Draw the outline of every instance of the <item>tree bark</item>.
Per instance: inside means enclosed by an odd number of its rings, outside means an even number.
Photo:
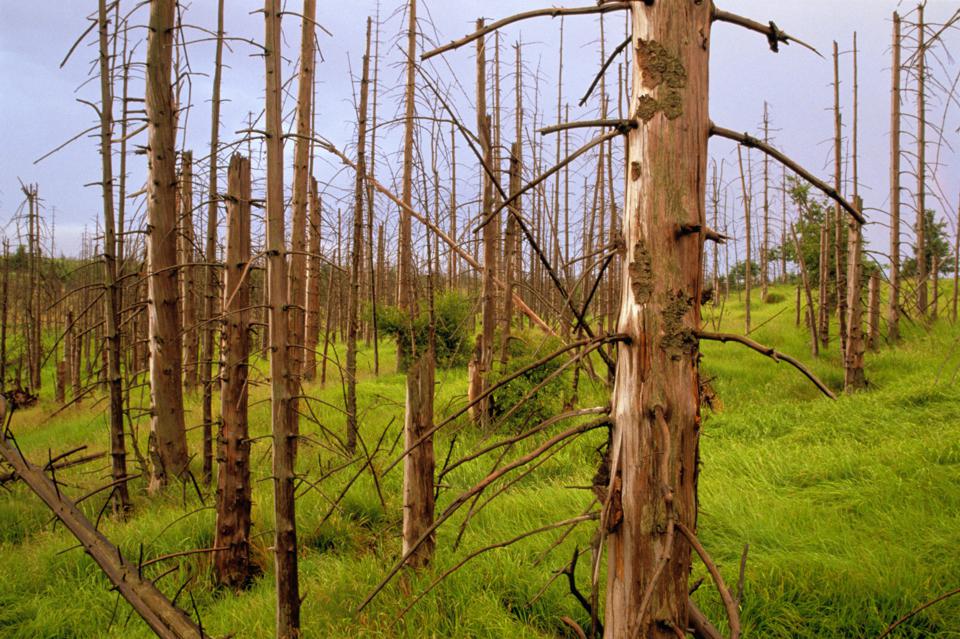
[[[307,212],[309,193],[309,161],[312,131],[312,106],[315,51],[314,47],[315,33],[316,0],[304,0],[301,34],[300,69],[298,80],[297,129],[293,166],[293,178],[291,247],[287,299],[288,309],[286,316],[288,323],[287,349],[288,353],[288,418],[293,456],[296,454],[299,431],[299,399],[305,341],[306,272],[307,268],[306,243]]]
[[[181,158],[179,234],[178,238],[180,299],[181,303],[183,335],[183,373],[185,390],[188,392],[196,388],[198,379],[198,352],[199,345],[197,327],[197,316],[195,269],[195,234],[193,220],[193,156],[191,151],[183,151]]]
[[[216,42],[212,103],[207,219],[205,255],[206,259],[205,297],[202,360],[201,364],[203,389],[202,406],[203,434],[203,479],[208,485],[211,480],[213,449],[212,436],[213,420],[212,409],[214,378],[215,336],[217,327],[214,321],[217,314],[216,301],[219,284],[219,273],[217,267],[211,266],[217,262],[216,249],[217,231],[219,210],[218,201],[219,138],[224,17],[224,0],[218,0]]]
[[[218,452],[217,514],[214,547],[226,549],[214,554],[215,576],[219,584],[236,589],[245,587],[253,575],[249,539],[251,520],[250,446],[248,432],[248,363],[250,340],[250,289],[247,268],[250,261],[250,164],[248,159],[234,154],[228,167],[227,228],[224,276],[222,335],[221,418]]]
[[[347,426],[347,450],[351,455],[355,453],[357,438],[357,399],[356,395],[357,379],[357,336],[359,328],[359,311],[363,230],[365,196],[367,192],[365,183],[366,163],[367,107],[368,98],[370,53],[372,21],[367,18],[366,47],[363,59],[360,87],[356,175],[351,260],[351,280],[348,292],[348,323],[346,351],[346,403],[345,407]]]
[[[316,378],[317,364],[316,350],[319,342],[320,316],[321,305],[320,301],[322,270],[322,261],[320,257],[322,213],[316,178],[311,178],[309,219],[307,228],[308,244],[306,307],[306,322],[303,379],[311,382]]]
[[[915,227],[916,239],[917,303],[918,315],[922,318],[927,315],[928,295],[928,267],[926,259],[926,94],[926,52],[924,10],[925,6],[922,2],[918,7],[917,91],[917,166],[916,223]]]
[[[892,344],[899,341],[900,297],[900,251],[901,247],[900,234],[901,215],[900,210],[901,182],[900,155],[901,113],[900,93],[901,77],[901,21],[898,12],[893,12],[893,21],[891,116],[890,200],[890,264],[888,276],[889,282],[889,297],[887,314],[888,338]]]
[[[188,458],[183,409],[181,377],[181,341],[177,297],[177,234],[175,126],[173,95],[170,82],[173,47],[175,0],[151,0],[148,36],[146,108],[148,121],[148,155],[147,214],[149,231],[147,237],[149,337],[152,414],[150,440],[152,488],[165,485],[171,476],[178,477],[187,469]]]
[[[294,495],[295,483],[295,428],[291,418],[287,285],[287,268],[285,256],[283,173],[283,145],[281,115],[281,9],[279,0],[265,0],[265,44],[266,106],[265,110],[267,163],[266,223],[267,298],[270,344],[269,350],[273,455],[274,512],[275,520],[274,548],[276,607],[276,638],[292,639],[300,636],[300,601],[298,579],[297,542]]]
[[[607,638],[674,638],[686,629],[690,544],[674,531],[674,521],[696,530],[700,404],[697,331],[700,325],[703,255],[703,233],[677,236],[681,225],[705,225],[705,190],[708,131],[708,63],[711,8],[708,3],[631,4],[633,44],[631,112],[638,112],[642,125],[628,134],[628,163],[630,174],[621,224],[627,251],[623,260],[618,331],[630,337],[619,344],[612,408],[615,425],[610,450],[610,478],[601,523],[609,538],[605,625]]]

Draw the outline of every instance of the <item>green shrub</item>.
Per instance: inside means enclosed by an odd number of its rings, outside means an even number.
[[[563,405],[563,399],[569,391],[570,376],[569,369],[549,381],[539,390],[533,390],[560,368],[568,355],[561,356],[533,368],[496,390],[492,395],[492,410],[494,419],[500,419],[523,400],[524,404],[506,419],[503,426],[515,430],[531,427],[560,412]],[[561,339],[554,337],[545,337],[540,333],[528,332],[512,336],[508,348],[508,363],[503,371],[498,363],[493,365],[496,373],[492,379],[493,383],[531,365],[562,346]],[[523,397],[532,392],[532,396],[524,401]]]
[[[470,300],[458,292],[445,292],[437,297],[434,303],[436,358],[438,368],[451,368],[465,366],[471,354],[474,344],[474,340],[469,331],[472,308]],[[405,371],[410,363],[409,351],[408,347],[411,327],[408,315],[397,306],[378,308],[377,324],[380,332],[396,340],[401,347],[400,369]],[[428,308],[421,308],[412,325],[417,351],[422,353],[427,347],[429,338],[430,316]]]
[[[774,292],[768,292],[766,296],[763,301],[767,304],[774,304],[784,302],[785,298],[783,294]]]

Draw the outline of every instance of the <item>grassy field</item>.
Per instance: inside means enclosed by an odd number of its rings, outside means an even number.
[[[736,582],[742,546],[749,544],[742,612],[745,638],[876,637],[893,621],[917,605],[960,584],[960,346],[958,329],[943,321],[927,331],[905,323],[905,342],[867,355],[868,391],[831,402],[795,370],[735,344],[703,343],[703,368],[724,407],[705,416],[700,487],[700,536],[731,584]],[[420,574],[404,573],[358,616],[354,609],[399,557],[400,467],[383,474],[397,450],[403,406],[403,376],[370,376],[370,352],[361,354],[360,417],[363,440],[374,456],[379,482],[364,470],[336,508],[331,504],[363,466],[357,463],[317,485],[302,485],[298,508],[303,619],[305,637],[571,637],[559,617],[569,615],[586,627],[590,621],[569,593],[565,578],[551,581],[577,548],[589,547],[595,523],[580,524],[557,546],[564,529],[552,530],[480,555],[421,599],[401,620],[398,614],[441,573],[476,550],[584,512],[594,499],[589,489],[605,434],[596,430],[572,442],[488,504],[482,499],[455,551],[462,514],[440,528],[435,566]],[[145,637],[151,633],[109,587],[96,568],[24,485],[0,492],[0,638]],[[161,587],[172,596],[185,584],[177,603],[201,616],[204,628],[214,636],[266,637],[274,631],[271,562],[272,503],[267,439],[253,444],[255,544],[265,575],[240,597],[213,589],[208,556],[185,557],[149,568]],[[134,483],[135,512],[128,522],[105,519],[100,528],[130,557],[147,559],[176,551],[213,546],[212,493],[201,502],[192,486],[147,499],[140,480]],[[35,461],[81,444],[102,452],[108,443],[102,404],[81,406],[48,418],[56,407],[46,395],[38,407],[15,415],[12,428],[24,452]],[[781,289],[783,302],[755,306],[753,338],[802,359],[835,390],[843,384],[837,351],[812,362],[804,333],[794,326],[792,291]],[[959,596],[931,607],[896,630],[895,637],[960,637]],[[343,432],[342,391],[338,382],[308,387],[312,416],[330,430]],[[319,443],[301,447],[299,471],[314,480],[337,461],[316,425],[301,427]],[[496,461],[488,457],[459,468],[443,478],[440,509],[485,475]],[[454,460],[476,447],[482,438],[462,419],[437,438],[438,465],[451,453]],[[465,401],[465,370],[439,372],[436,405],[438,415],[450,414]],[[76,496],[104,482],[106,460],[58,474]],[[266,388],[253,390],[250,423],[253,437],[268,432]],[[724,615],[708,578],[694,596],[712,620]],[[724,309],[720,329],[742,331],[744,307],[733,297]],[[605,392],[587,379],[580,398],[583,406],[603,405]],[[589,590],[589,553],[581,559],[577,575],[581,590]],[[82,505],[95,518],[105,498],[100,494]],[[199,423],[198,397],[190,399],[188,422]],[[392,346],[384,345],[384,370],[393,371]],[[190,432],[192,450],[199,450],[199,428]],[[517,457],[533,443],[511,449],[507,458]],[[139,424],[141,444],[146,438],[146,422]]]

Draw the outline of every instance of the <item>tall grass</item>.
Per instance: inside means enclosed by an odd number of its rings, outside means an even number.
[[[731,585],[736,583],[742,546],[749,544],[742,612],[745,637],[872,637],[916,605],[959,584],[960,561],[960,389],[951,379],[960,363],[957,328],[943,322],[929,330],[907,325],[904,343],[867,356],[869,391],[828,401],[796,371],[735,344],[703,343],[703,370],[724,404],[719,412],[704,411],[699,534]],[[596,524],[584,523],[543,556],[564,531],[554,530],[478,556],[419,601],[401,620],[397,614],[439,574],[477,549],[586,511],[594,497],[589,490],[606,434],[597,430],[570,444],[474,515],[455,551],[462,513],[440,528],[436,563],[421,575],[403,571],[359,616],[354,609],[400,556],[401,468],[383,473],[398,452],[405,384],[400,374],[372,375],[369,351],[360,356],[359,412],[362,438],[369,451],[383,440],[374,461],[378,482],[364,470],[337,507],[330,505],[362,466],[359,462],[313,487],[303,484],[297,501],[304,630],[306,637],[569,637],[560,617],[567,614],[587,626],[590,619],[571,597],[563,576],[537,594],[569,561],[575,547],[589,548]],[[148,637],[149,631],[109,587],[93,564],[23,485],[0,492],[0,638]],[[216,636],[263,637],[273,632],[272,511],[268,439],[253,444],[255,554],[265,574],[240,596],[213,589],[208,556],[189,556],[148,569],[151,577],[175,568],[157,583],[171,597],[186,582],[177,602],[191,612],[195,603],[207,631]],[[202,504],[191,486],[148,498],[137,481],[134,515],[125,523],[106,517],[100,527],[130,558],[151,556],[213,545],[212,494]],[[14,416],[13,429],[23,450],[34,460],[82,444],[104,451],[108,443],[102,403],[89,402],[48,419],[55,407],[46,396],[38,407]],[[803,359],[834,389],[843,381],[836,349],[812,362],[804,332],[793,325],[792,292],[777,288],[788,301],[754,306],[755,339]],[[960,637],[960,600],[952,599],[928,609],[898,629],[898,637]],[[326,388],[309,386],[311,417],[334,433],[344,433],[342,390],[334,367]],[[302,428],[314,441],[302,445],[298,471],[312,481],[341,458],[328,450],[322,428],[304,421]],[[438,435],[436,446],[438,466],[471,450],[485,437],[462,417]],[[443,477],[438,505],[441,509],[490,471],[496,458],[486,457]],[[436,404],[439,415],[448,415],[465,402],[465,370],[439,372]],[[57,473],[75,496],[102,482],[109,471],[105,462]],[[250,425],[253,438],[268,433],[267,389],[257,386],[253,391]],[[723,620],[722,607],[702,566],[696,563],[694,571],[707,579],[694,596],[712,619]],[[725,307],[721,329],[741,331],[743,307],[732,299]],[[603,405],[605,391],[583,376],[582,405]],[[589,551],[581,559],[576,577],[581,591],[589,590]],[[381,370],[394,371],[393,348],[383,345]],[[187,423],[199,423],[198,397],[191,397]],[[536,439],[508,451],[511,460],[544,439]],[[83,503],[87,514],[95,518],[103,497]],[[199,428],[190,431],[191,450],[199,450]]]

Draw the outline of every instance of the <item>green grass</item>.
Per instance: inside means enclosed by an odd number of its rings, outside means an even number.
[[[731,585],[736,582],[742,545],[750,543],[742,614],[745,638],[874,637],[916,605],[960,584],[960,389],[952,378],[960,363],[957,328],[942,322],[928,332],[906,324],[904,343],[867,356],[868,391],[833,402],[825,398],[795,370],[735,344],[703,343],[703,370],[725,406],[721,412],[704,415],[699,534]],[[564,579],[556,580],[532,606],[529,602],[569,559],[574,546],[588,547],[595,524],[582,524],[541,562],[536,561],[562,532],[552,531],[479,556],[423,598],[397,625],[397,614],[441,572],[475,549],[584,512],[593,497],[588,490],[605,434],[596,430],[566,447],[475,515],[457,551],[452,550],[463,516],[456,516],[440,529],[435,567],[420,574],[404,572],[358,617],[353,610],[400,555],[400,467],[380,478],[385,510],[369,472],[363,474],[323,524],[331,502],[359,467],[353,466],[303,494],[297,501],[304,633],[308,637],[570,637],[559,617],[567,614],[586,626],[588,619],[569,594]],[[121,601],[111,625],[116,595],[61,525],[53,525],[44,507],[22,484],[0,492],[0,638],[150,637],[145,625]],[[261,637],[273,634],[273,597],[271,544],[272,500],[266,439],[253,446],[255,553],[266,574],[240,597],[213,589],[207,556],[191,556],[148,570],[152,577],[176,566],[158,585],[171,595],[189,580],[177,603],[192,611],[195,602],[207,631],[216,636]],[[203,509],[192,487],[147,498],[142,480],[134,484],[135,512],[127,523],[107,518],[100,527],[130,558],[153,556],[212,545],[213,510]],[[45,420],[56,408],[46,394],[39,407],[14,416],[13,429],[23,450],[34,460],[82,444],[105,451],[107,440],[102,403],[75,408]],[[372,377],[369,349],[361,352],[360,417],[363,440],[371,450],[384,432],[382,449],[375,462],[382,476],[402,424],[403,377],[393,373]],[[754,307],[755,338],[800,358],[835,389],[843,382],[836,351],[812,362],[804,333],[793,325],[792,292],[780,289],[787,301]],[[898,629],[896,637],[960,637],[960,597],[928,609]],[[314,418],[334,432],[343,433],[342,390],[335,382],[308,387]],[[436,403],[437,415],[448,415],[465,400],[465,370],[439,372]],[[487,473],[494,460],[484,458],[444,477],[440,508]],[[440,466],[457,432],[452,460],[474,448],[481,436],[461,419],[435,442]],[[75,496],[104,481],[106,460],[58,474]],[[321,445],[303,445],[298,470],[313,479],[338,458]],[[254,388],[250,420],[253,436],[268,432],[267,388]],[[721,621],[724,613],[708,578],[695,596],[710,618]],[[734,297],[724,310],[721,330],[742,331],[743,308]],[[586,386],[580,394],[584,406],[604,403],[602,388]],[[392,372],[395,347],[383,344],[383,370]],[[581,590],[588,590],[588,561],[585,556],[577,570]],[[198,398],[190,398],[188,423],[199,423]],[[86,513],[95,518],[103,496],[84,503]],[[303,423],[303,431],[323,443],[318,425]],[[190,432],[191,450],[199,450],[199,428]],[[142,446],[147,425],[137,425]],[[512,459],[534,442],[511,451]],[[696,576],[707,574],[698,562]]]

